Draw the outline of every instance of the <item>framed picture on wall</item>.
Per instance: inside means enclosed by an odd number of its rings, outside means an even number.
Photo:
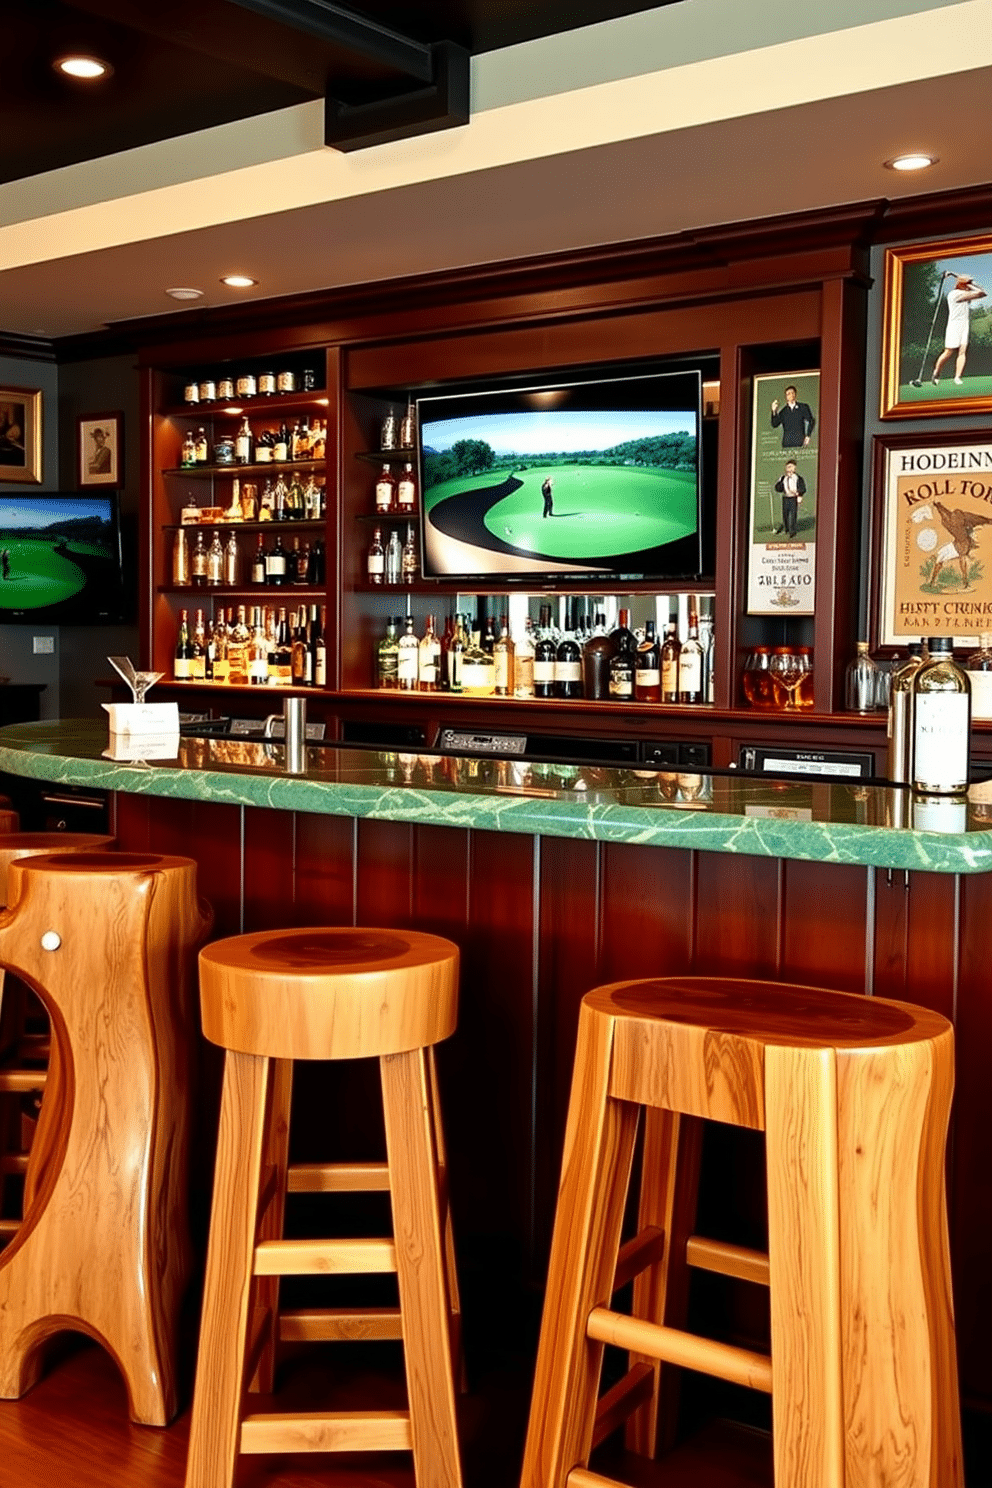
[[[42,395],[41,390],[0,386],[0,481],[24,483],[39,483],[42,479]]]
[[[922,435],[880,435],[873,442],[873,482],[876,547],[880,560],[874,632],[878,646],[897,646],[928,636],[949,636],[958,646],[976,645],[982,631],[992,630],[992,433],[975,433],[956,438],[946,433]]]
[[[101,486],[120,486],[122,482],[123,440],[123,415],[120,411],[111,413],[84,415],[77,420],[78,483],[80,487]]]
[[[819,370],[756,375],[753,380],[751,474],[747,614],[756,615],[809,615],[814,613],[815,597],[819,391]]]
[[[992,235],[888,249],[885,258],[885,276],[881,418],[904,418],[992,411]]]

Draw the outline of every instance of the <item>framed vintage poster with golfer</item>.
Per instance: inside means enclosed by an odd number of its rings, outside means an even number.
[[[78,482],[81,487],[102,486],[120,486],[122,482],[123,430],[123,412],[116,411],[111,413],[86,415],[77,419],[77,466]]]
[[[819,394],[819,370],[756,375],[753,380],[751,483],[747,614],[810,615],[814,613],[816,544]]]
[[[957,438],[944,434],[879,436],[874,440],[873,481],[876,549],[881,559],[873,629],[877,646],[898,646],[925,636],[949,636],[958,646],[976,646],[982,631],[992,630],[992,434],[978,432]]]
[[[886,253],[881,401],[881,418],[904,418],[992,411],[992,235],[888,249]]]

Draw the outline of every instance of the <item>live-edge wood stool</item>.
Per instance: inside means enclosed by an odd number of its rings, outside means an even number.
[[[30,1161],[30,1149],[41,1099],[51,1072],[52,1088],[59,1088],[58,1068],[51,1068],[51,1044],[47,1022],[27,988],[15,979],[9,983],[0,967],[0,1243],[5,1243],[21,1225],[21,1215],[7,1213],[17,1195],[8,1193],[8,1181],[23,1178],[22,1213],[36,1192],[40,1175],[38,1163]],[[51,832],[17,832],[16,825],[8,831],[2,819],[11,814],[0,810],[0,909],[7,904],[7,873],[10,863],[29,856],[102,851],[114,847],[113,836],[87,833]]]
[[[214,1195],[185,1488],[231,1488],[239,1453],[412,1450],[418,1488],[459,1488],[461,1481],[455,1410],[454,1366],[458,1313],[433,1046],[455,1031],[459,949],[447,940],[416,932],[381,929],[321,928],[266,932],[215,942],[200,953],[200,987],[204,1034],[226,1050]],[[403,1338],[409,1411],[244,1414],[245,1386],[272,1391],[275,1340],[279,1336],[297,1339]],[[385,1164],[287,1166],[292,1061],[359,1058],[379,1058],[388,1156]],[[287,1171],[289,1191],[389,1190],[393,1215],[393,1239],[284,1240],[282,1234]],[[377,1315],[333,1308],[279,1314],[279,1276],[396,1271],[401,1307]]]
[[[962,1488],[963,1482],[944,1179],[944,1154],[953,1081],[953,1032],[945,1018],[921,1007],[811,988],[732,978],[675,977],[611,984],[583,998],[547,1291],[521,1488],[616,1488],[614,1480],[588,1468],[591,1449],[627,1419],[627,1449],[653,1456],[661,1360],[772,1393],[775,1488]],[[765,1131],[768,1176],[769,1255],[691,1236],[689,1263],[770,1285],[771,1356],[685,1333],[665,1318],[669,1268],[684,1263],[669,1238],[686,1230],[675,1215],[680,1118],[700,1117]],[[640,1108],[646,1112],[638,1233],[620,1248],[621,1228]],[[603,1348],[608,1342],[630,1352],[629,1372],[597,1402]],[[635,1275],[632,1317],[612,1310],[612,1293]]]
[[[41,1346],[47,1337],[69,1328],[90,1335],[109,1351],[123,1374],[133,1421],[164,1426],[176,1412],[176,1338],[179,1305],[191,1264],[187,1220],[189,1073],[195,952],[210,927],[210,914],[196,896],[196,864],[189,859],[148,854],[95,852],[23,858],[8,867],[8,908],[0,914],[0,964],[35,989],[50,1017],[53,1060],[60,1088],[54,1100],[51,1071],[33,1148],[43,1174],[20,1227],[0,1257],[0,1397],[17,1398],[36,1381],[41,1369]]]

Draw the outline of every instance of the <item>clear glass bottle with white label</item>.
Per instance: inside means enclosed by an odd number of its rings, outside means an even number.
[[[951,639],[933,636],[929,641],[930,662],[919,668],[914,679],[913,708],[913,766],[912,781],[914,790],[932,795],[956,794],[965,792],[968,782],[970,726],[970,685],[966,673],[954,662]]]

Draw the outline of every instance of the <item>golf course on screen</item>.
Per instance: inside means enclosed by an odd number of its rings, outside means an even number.
[[[12,501],[0,508],[0,611],[25,611],[69,604],[86,589],[88,583],[106,581],[110,575],[109,524],[100,514],[93,513],[67,519],[51,518],[34,511],[18,510]]]

